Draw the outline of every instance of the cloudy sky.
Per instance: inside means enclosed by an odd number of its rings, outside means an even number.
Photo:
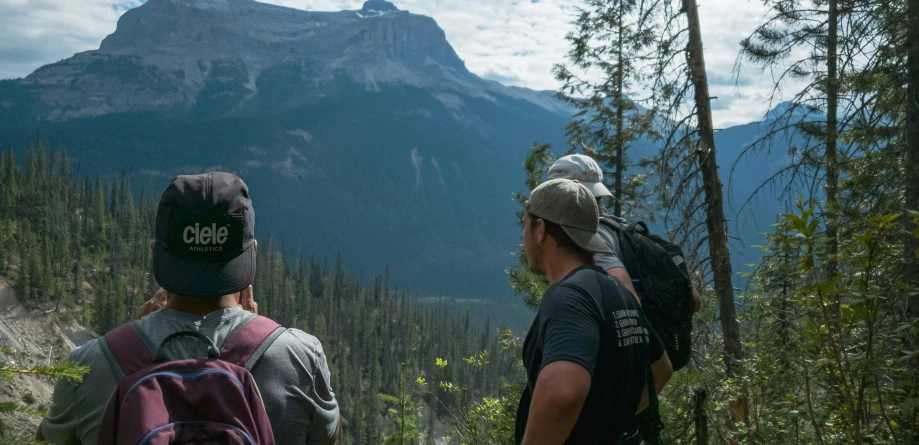
[[[479,75],[505,84],[540,89],[556,89],[558,85],[551,75],[551,66],[562,61],[568,49],[564,37],[569,30],[573,12],[581,0],[394,0],[395,4],[401,9],[435,18],[468,68]],[[4,30],[0,44],[0,79],[25,76],[39,67],[71,56],[75,53],[98,48],[103,38],[115,30],[118,17],[126,10],[140,5],[143,0],[0,0],[0,29]],[[766,14],[761,0],[699,0],[711,94],[720,98],[713,103],[715,126],[723,128],[760,119],[768,109],[771,78],[748,69],[741,73],[736,83],[733,71],[741,39],[750,33]],[[262,0],[266,2],[308,10],[360,9],[363,0]]]

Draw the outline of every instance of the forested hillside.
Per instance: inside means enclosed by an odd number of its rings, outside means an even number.
[[[387,273],[361,279],[346,271],[341,255],[332,261],[285,257],[277,247],[278,242],[270,237],[260,243],[254,290],[261,314],[318,336],[330,360],[333,387],[343,412],[343,443],[379,444],[399,426],[387,414],[391,399],[379,395],[395,395],[402,401],[402,375],[406,376],[409,396],[415,403],[425,401],[428,407],[417,414],[424,420],[417,427],[422,437],[462,430],[453,417],[482,402],[484,395],[515,397],[503,378],[513,374],[509,355],[499,353],[513,343],[513,337],[489,320],[472,320],[468,312],[457,312],[459,306],[415,299],[407,291],[391,289]],[[11,278],[21,301],[28,306],[59,311],[80,321],[100,335],[126,321],[157,288],[152,276],[150,242],[158,197],[144,190],[133,191],[126,175],[121,181],[109,183],[75,177],[65,152],[47,152],[40,146],[20,151],[7,148],[0,161],[0,276]],[[487,434],[484,422],[479,433]]]

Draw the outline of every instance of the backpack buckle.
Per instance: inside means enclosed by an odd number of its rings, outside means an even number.
[[[620,445],[647,445],[647,442],[644,441],[641,435],[638,431],[635,431],[631,433],[624,433],[620,438],[615,441],[615,444]]]

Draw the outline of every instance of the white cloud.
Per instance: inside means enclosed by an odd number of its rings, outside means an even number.
[[[139,5],[139,0],[123,0],[116,4],[111,0],[0,0],[0,27],[3,31],[3,37],[0,41],[0,78],[23,77],[39,67],[71,56],[75,53],[98,48],[102,39],[115,30],[117,19],[125,9]]]
[[[569,30],[577,0],[395,0],[395,4],[401,9],[433,17],[445,31],[448,39],[471,71],[504,84],[540,89],[556,89],[558,85],[551,73],[552,65],[563,61],[569,46],[564,38]],[[98,48],[103,38],[114,31],[119,16],[125,9],[139,5],[141,0],[0,0],[0,29],[4,29],[4,37],[0,41],[0,78],[22,77],[42,65],[70,57],[75,53]],[[712,77],[711,94],[720,98],[714,104],[715,126],[724,127],[760,119],[767,112],[771,78],[746,70],[737,88],[730,83],[741,39],[749,34],[763,18],[766,11],[759,0],[702,0],[700,8],[708,71]],[[325,10],[360,9],[363,0],[266,0],[266,2],[307,10]]]
[[[713,103],[713,119],[716,127],[724,128],[762,119],[767,111],[782,101],[790,99],[800,86],[792,84],[786,85],[786,90],[795,90],[776,98],[777,102],[769,103],[773,82],[770,76],[758,73],[754,67],[744,64],[740,74],[735,80],[734,66],[740,50],[739,41],[750,35],[757,26],[765,20],[768,10],[759,0],[701,0],[699,7],[703,41],[705,46],[706,71],[709,75],[709,83],[710,95],[718,97]]]

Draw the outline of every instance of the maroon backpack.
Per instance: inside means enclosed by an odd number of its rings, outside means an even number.
[[[253,317],[234,333],[221,349],[201,333],[189,331],[177,332],[166,337],[155,351],[146,336],[131,323],[123,325],[106,334],[100,343],[104,352],[120,381],[108,405],[97,439],[99,445],[129,444],[136,445],[185,444],[220,444],[275,445],[275,440],[263,402],[250,371],[252,366],[285,329],[266,317]],[[194,337],[208,344],[208,358],[169,360],[164,348],[171,340],[187,336]]]

